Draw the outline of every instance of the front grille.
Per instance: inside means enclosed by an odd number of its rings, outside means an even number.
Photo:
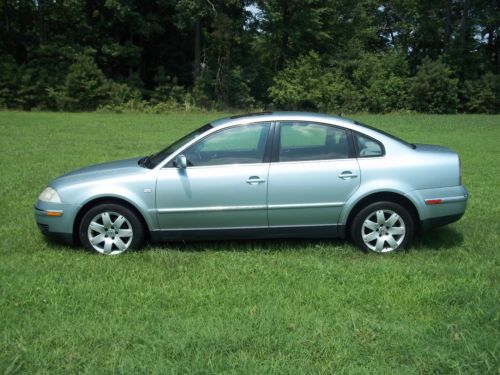
[[[44,235],[48,235],[49,231],[49,226],[50,225],[46,224],[37,223],[38,226],[40,230]]]

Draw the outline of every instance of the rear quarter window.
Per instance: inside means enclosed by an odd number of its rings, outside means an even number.
[[[378,141],[372,138],[358,133],[354,133],[354,137],[356,149],[357,157],[372,157],[383,156],[385,153],[383,145]]]

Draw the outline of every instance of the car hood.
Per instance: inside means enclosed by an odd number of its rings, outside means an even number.
[[[141,158],[137,157],[135,158],[121,160],[99,164],[86,167],[72,171],[57,178],[52,182],[55,184],[66,183],[72,180],[79,180],[96,179],[101,177],[106,178],[118,177],[119,175],[130,174],[144,170],[138,163]]]

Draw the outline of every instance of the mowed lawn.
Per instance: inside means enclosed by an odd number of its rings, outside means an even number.
[[[297,240],[167,243],[117,257],[106,257],[45,241],[36,227],[32,212],[36,197],[52,178],[73,169],[90,164],[153,153],[198,126],[223,115],[219,113],[155,115],[131,114],[80,114],[0,112],[0,210],[0,371],[4,373],[159,373],[163,374],[236,373],[269,374],[273,373],[418,374],[441,373],[472,374],[500,373],[499,269],[500,195],[500,116],[472,115],[356,115],[350,116],[413,142],[441,144],[460,152],[463,166],[463,180],[470,193],[468,209],[461,221],[418,237],[410,250],[387,256],[364,253],[343,240]]]

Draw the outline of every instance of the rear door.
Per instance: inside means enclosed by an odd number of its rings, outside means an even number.
[[[269,227],[325,225],[336,225],[343,207],[348,198],[356,191],[360,183],[360,170],[357,160],[354,156],[348,131],[345,129],[324,124],[308,122],[280,122],[276,134],[274,159],[270,166],[269,173],[268,200]]]

